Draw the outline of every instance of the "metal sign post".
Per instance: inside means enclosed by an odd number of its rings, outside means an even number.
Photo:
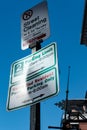
[[[30,130],[40,130],[40,103],[38,103],[30,107]]]
[[[30,108],[30,130],[40,130],[40,103],[39,103],[32,105]],[[39,41],[38,45],[37,43],[36,46],[32,48],[32,53],[36,52],[37,50],[41,49],[41,45]]]

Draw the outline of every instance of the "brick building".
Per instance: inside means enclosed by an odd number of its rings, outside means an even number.
[[[63,117],[62,115],[61,125],[61,129],[64,130],[87,130],[87,93],[86,91],[85,99],[80,99],[76,100],[78,99],[70,100],[65,100],[67,101],[61,100],[63,101],[55,104],[56,105],[61,108],[64,112]]]

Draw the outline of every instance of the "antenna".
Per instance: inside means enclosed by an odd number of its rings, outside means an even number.
[[[68,77],[67,84],[66,97],[65,110],[65,120],[66,122],[66,117],[68,104],[68,98],[69,88],[69,84],[70,72],[70,65],[68,68]],[[52,126],[48,126],[48,128],[52,129],[50,128],[55,129],[64,129],[64,127],[58,127]],[[62,102],[56,103],[55,104],[56,106],[60,106],[62,109],[63,105],[63,100]],[[67,127],[67,129],[68,129],[68,128]]]
[[[65,111],[65,120],[66,122],[66,117],[68,104],[68,99],[69,89],[69,85],[70,73],[70,69],[71,67],[69,65],[68,70],[68,74],[67,87],[66,94],[66,98]]]

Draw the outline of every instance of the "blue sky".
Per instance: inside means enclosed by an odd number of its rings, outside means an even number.
[[[42,48],[53,42],[57,43],[59,67],[60,71],[59,79],[60,85],[60,90],[57,96],[53,97],[41,102],[41,130],[48,130],[48,125],[59,126],[60,124],[62,112],[62,111],[54,105],[55,103],[60,101],[65,98],[66,87],[67,85],[68,67],[70,64],[71,68],[70,76],[69,93],[69,99],[83,99],[85,95],[85,91],[87,90],[87,47],[83,45],[80,45],[80,36],[82,27],[82,23],[84,7],[84,0],[47,0],[49,13],[50,27],[51,34],[49,38],[42,43]],[[21,50],[21,16],[24,11],[28,9],[29,9],[37,4],[43,0],[33,0],[35,1],[30,0],[18,1],[19,0],[12,1],[10,0],[6,1],[6,0],[0,2],[0,46],[1,44],[0,51],[0,84],[1,82],[0,89],[0,129],[3,130],[29,130],[30,126],[30,106],[13,111],[9,112],[6,110],[6,106],[8,91],[9,84],[10,68],[11,64],[15,61],[26,56],[31,54],[31,50],[29,49],[25,50]]]

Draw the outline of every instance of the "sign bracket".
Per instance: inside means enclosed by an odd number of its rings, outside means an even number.
[[[42,39],[38,41],[36,41],[28,46],[30,47],[28,48],[32,49],[32,53],[36,51],[33,51],[36,50],[37,52],[37,50],[41,49],[41,45],[40,45],[43,41],[43,39]]]

